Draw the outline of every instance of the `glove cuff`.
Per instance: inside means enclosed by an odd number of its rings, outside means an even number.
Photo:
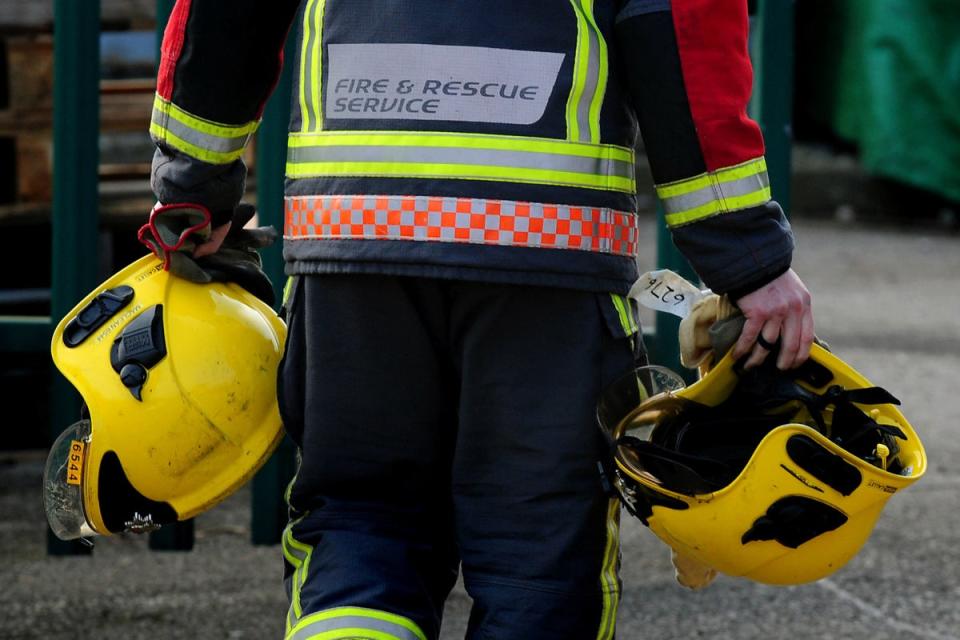
[[[188,242],[194,242],[193,236],[198,235],[202,238],[209,234],[212,216],[208,209],[202,205],[192,203],[158,204],[151,212],[147,223],[138,230],[137,239],[149,248],[151,252],[163,261],[165,271],[170,269],[170,256],[179,250],[183,249]]]

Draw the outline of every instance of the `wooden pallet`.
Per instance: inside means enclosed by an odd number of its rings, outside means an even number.
[[[13,167],[4,168],[16,174],[12,201],[0,203],[0,208],[13,216],[15,211],[32,210],[31,204],[50,203],[52,196],[53,67],[53,40],[47,33],[8,36],[3,42],[6,50],[6,68],[0,77],[6,76],[7,105],[0,105],[0,137],[13,140]],[[100,87],[100,127],[102,133],[148,131],[155,84],[151,78],[132,80],[104,80]],[[149,175],[149,161],[141,163],[119,165],[107,163],[101,166],[100,176],[106,180],[144,178]]]

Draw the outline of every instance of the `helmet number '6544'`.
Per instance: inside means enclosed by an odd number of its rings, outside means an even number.
[[[71,442],[67,473],[66,479],[68,484],[80,486],[81,482],[81,475],[83,463],[84,442],[77,440],[72,440]]]

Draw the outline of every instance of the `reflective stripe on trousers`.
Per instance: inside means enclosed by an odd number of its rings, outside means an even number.
[[[285,528],[282,539],[282,547],[285,558],[295,569],[288,581],[290,604],[285,627],[287,640],[323,639],[328,640],[356,638],[375,640],[427,640],[425,636],[415,623],[404,617],[390,613],[362,607],[340,607],[303,615],[300,599],[300,592],[307,575],[313,548],[296,540],[292,532],[295,520]]]
[[[617,613],[620,599],[621,587],[619,575],[620,539],[620,502],[618,498],[614,498],[610,500],[607,518],[607,534],[606,545],[600,579],[603,596],[603,604],[602,613],[597,635],[597,640],[610,640],[614,637]]]
[[[633,257],[636,253],[639,233],[636,215],[605,208],[480,199],[415,196],[300,196],[285,198],[285,238],[290,239],[382,239],[451,242],[537,248],[570,249]]]
[[[286,640],[347,640],[352,639],[375,640],[426,640],[426,636],[407,618],[386,612],[357,607],[340,607],[311,614],[302,619],[286,636]]]
[[[288,578],[289,582],[287,586],[289,590],[290,604],[285,626],[288,634],[300,620],[302,613],[300,601],[300,591],[306,578],[312,550],[310,546],[299,542],[293,537],[292,530],[297,521],[292,521],[284,530],[281,542],[284,557],[294,568],[293,574]]]

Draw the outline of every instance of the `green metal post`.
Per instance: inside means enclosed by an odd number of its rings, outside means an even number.
[[[161,46],[165,28],[170,15],[175,4],[175,0],[156,0],[156,14],[155,29],[156,33],[155,46],[155,60],[158,67],[161,57]]]
[[[64,316],[96,283],[97,277],[95,257],[98,241],[99,87],[100,1],[54,0],[54,19],[53,207],[51,223],[52,238],[51,318],[55,321]],[[79,397],[72,387],[54,368],[51,387],[51,436],[55,437],[66,427],[79,419]],[[89,549],[76,543],[66,543],[59,540],[48,530],[48,552],[57,555],[76,553]]]
[[[295,42],[291,37],[285,47],[283,68],[275,90],[266,104],[256,138],[256,174],[257,206],[260,224],[273,226],[281,233],[283,228],[284,187],[288,124],[290,117],[290,97],[292,89],[292,68],[295,55]],[[277,301],[281,299],[285,279],[282,252],[282,243],[278,242],[260,251],[266,273],[273,283]]]
[[[193,519],[166,526],[149,534],[149,548],[161,551],[188,551],[193,548],[195,523]],[[156,28],[155,61],[158,68],[160,60],[160,49],[165,27],[175,2],[174,0],[156,0]]]
[[[756,20],[756,31],[752,42],[755,73],[754,99],[752,105],[752,115],[759,122],[763,132],[766,146],[766,158],[773,196],[789,215],[791,199],[791,180],[792,114],[794,63],[794,0],[760,0]]]
[[[0,353],[32,353],[45,352],[49,344],[51,333],[50,317],[44,316],[0,316]]]
[[[648,340],[649,353],[651,362],[671,369],[677,372],[689,382],[696,380],[695,372],[684,368],[680,363],[678,336],[679,318],[663,312],[656,312],[652,340]],[[663,221],[665,215],[658,201],[657,208],[657,260],[658,268],[671,270],[692,282],[699,282],[699,278],[691,266],[674,245],[669,231]]]
[[[256,165],[257,203],[260,224],[271,225],[283,231],[283,204],[287,133],[290,114],[290,98],[292,87],[292,68],[295,57],[295,39],[291,38],[286,44],[284,58],[285,62],[279,82],[266,106],[257,136]],[[279,543],[283,527],[286,523],[286,509],[283,498],[284,489],[295,471],[294,448],[289,438],[285,438],[277,451],[254,478],[252,484],[252,510],[251,539],[254,544],[270,545]],[[281,300],[284,281],[282,242],[261,250],[265,270],[273,282],[277,300]]]

